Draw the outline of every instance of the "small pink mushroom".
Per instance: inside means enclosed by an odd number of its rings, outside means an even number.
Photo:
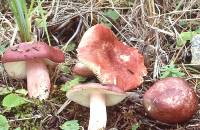
[[[30,97],[39,98],[40,100],[45,99],[48,97],[50,90],[50,80],[49,76],[48,67],[46,66],[54,66],[58,64],[56,63],[64,62],[64,53],[57,48],[52,47],[47,45],[47,44],[39,42],[31,44],[25,43],[21,43],[11,47],[5,51],[5,52],[2,57],[2,61],[5,69],[9,76],[15,79],[23,79],[27,78],[27,84],[28,92]]]

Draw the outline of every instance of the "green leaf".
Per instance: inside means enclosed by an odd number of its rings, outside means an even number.
[[[182,32],[177,39],[176,42],[177,47],[181,47],[185,45],[187,41],[191,41],[193,37],[194,36],[198,33],[194,31],[189,31],[187,32]]]
[[[11,108],[19,106],[27,103],[28,102],[24,99],[26,98],[21,97],[16,94],[10,93],[12,94],[10,94],[5,97],[4,98],[2,104],[4,107]]]
[[[76,120],[70,120],[72,121],[67,121],[61,126],[59,127],[63,130],[79,130],[80,127],[78,121]]]
[[[59,70],[65,75],[69,74],[70,72],[70,68],[65,64],[60,64],[59,66]]]
[[[14,89],[11,87],[1,86],[0,89],[0,95],[5,95],[11,93]]]
[[[14,130],[21,130],[21,128],[19,127]]]
[[[194,31],[199,34],[200,34],[200,27],[199,27]]]
[[[9,128],[8,120],[7,120],[5,116],[1,115],[0,116],[0,130],[8,130]]]
[[[36,18],[35,21],[37,27],[39,28],[43,28],[47,25],[44,24],[46,24],[43,19],[39,18]]]
[[[74,51],[76,47],[76,44],[74,43],[69,43],[67,46],[66,51],[71,52],[69,51]]]
[[[45,14],[47,14],[47,11],[43,9],[42,5],[44,1],[45,0],[37,0],[38,6],[37,5],[39,13],[39,14],[41,17],[40,21],[41,19],[41,25],[40,23],[41,26],[44,30],[48,40],[49,46],[50,44],[50,39],[47,27],[47,21],[46,23],[47,17]]]
[[[113,9],[109,9],[109,10],[103,13],[103,15],[110,18],[114,21],[116,22],[116,20],[120,17],[118,13],[114,10]]]
[[[140,127],[139,123],[136,123],[132,125],[132,129],[130,130],[136,130]]]
[[[14,92],[25,96],[28,94],[28,91],[25,89],[18,89]]]
[[[37,27],[42,28],[46,28],[47,26],[46,27],[47,22],[46,24],[46,19],[45,15],[47,14],[47,11],[43,9],[41,5],[42,3],[43,2],[39,1],[38,2],[37,10],[38,8],[37,12],[38,10],[38,15],[42,16],[40,18],[36,18],[35,21]]]
[[[164,66],[160,69],[161,73],[161,74],[160,78],[173,77],[181,77],[185,75],[186,74],[182,72],[181,73],[180,68],[176,68],[175,65],[171,64],[172,65],[168,65]]]
[[[1,44],[0,45],[0,55],[4,53],[6,49],[6,45],[7,44],[3,43]]]
[[[61,90],[66,92],[67,91],[74,86],[80,83],[80,82],[84,82],[86,79],[86,77],[79,76],[75,76],[74,79],[71,80],[67,82],[63,85],[62,84]]]
[[[110,9],[106,11],[103,13],[104,16],[111,19],[115,22],[117,21],[118,18],[119,20],[120,15],[114,10],[112,9]],[[110,28],[112,27],[112,25],[106,18],[102,18],[101,23]]]
[[[187,22],[184,20],[180,20],[179,23],[180,26],[185,27],[187,26]]]

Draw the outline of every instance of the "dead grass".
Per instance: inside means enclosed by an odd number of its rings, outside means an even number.
[[[135,1],[125,0],[79,0],[81,1],[73,0],[52,0],[44,3],[45,10],[48,10],[48,28],[52,41],[52,45],[62,48],[66,43],[70,43],[69,40],[78,44],[84,32],[91,26],[97,23],[100,23],[101,18],[104,17],[103,12],[108,9],[116,10],[120,14],[120,19],[115,22],[108,18],[106,18],[112,25],[112,29],[120,39],[130,45],[139,48],[144,55],[145,59],[145,63],[148,68],[148,74],[143,85],[135,91],[140,95],[137,99],[130,98],[118,105],[108,108],[108,128],[117,128],[120,130],[130,130],[132,124],[139,122],[141,130],[161,130],[165,129],[170,130],[196,130],[200,129],[200,115],[199,110],[197,113],[191,120],[183,124],[169,125],[151,119],[147,117],[142,105],[142,95],[159,76],[161,67],[172,62],[180,66],[187,75],[185,77],[194,87],[198,95],[200,94],[199,83],[199,78],[195,78],[193,74],[199,74],[199,70],[193,71],[186,66],[190,61],[191,57],[189,44],[179,49],[176,48],[176,39],[182,31],[195,30],[200,24],[200,2],[197,0],[154,0],[149,1],[145,0],[133,0]],[[13,119],[14,115],[11,113],[6,113],[7,117],[14,120],[12,123],[13,127],[26,125],[35,126],[40,129],[56,130],[65,120],[77,119],[85,129],[88,123],[89,109],[80,106],[74,103],[70,103],[59,115],[55,114],[65,101],[66,99],[65,94],[59,90],[60,84],[71,78],[70,75],[66,77],[58,72],[55,76],[56,78],[55,84],[57,85],[49,99],[38,106],[32,106],[31,105],[33,112],[29,111],[26,112],[41,116],[37,119],[23,120],[22,121]],[[16,27],[14,23],[13,18],[5,3],[0,6],[0,44],[12,45],[18,43],[16,32]],[[16,81],[8,78],[5,72],[1,70],[0,84],[16,87],[17,86],[24,86],[24,81]],[[71,67],[76,61],[76,52],[71,53],[66,53],[66,63]],[[39,40],[45,40],[46,38],[41,29],[35,31]],[[185,22],[185,26],[181,26],[181,22]],[[80,28],[76,27],[81,24]],[[128,5],[127,1],[131,1]],[[30,106],[24,106],[25,108]]]

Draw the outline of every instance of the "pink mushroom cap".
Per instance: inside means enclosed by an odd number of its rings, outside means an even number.
[[[108,28],[103,25],[99,24],[96,25],[88,29],[83,36],[79,45],[77,49],[79,61],[89,68],[96,75],[102,83],[107,84],[114,84],[124,90],[128,90],[136,88],[143,82],[143,78],[147,73],[146,67],[144,65],[144,59],[142,55],[140,54],[136,48],[130,47],[126,45],[123,42],[119,41],[112,31]]]
[[[63,62],[64,60],[64,54],[60,49],[53,47],[47,45],[47,44],[40,42],[35,43],[31,44],[27,43],[21,43],[13,46],[6,50],[4,54],[3,53],[2,62],[4,63],[8,62],[23,61],[37,59],[44,59],[44,58],[48,59],[53,62],[58,63]]]
[[[26,61],[39,59],[42,60],[48,65],[53,66],[57,64],[58,63],[64,62],[65,59],[64,54],[62,51],[57,48],[49,46],[46,44],[41,42],[37,42],[35,43],[30,44],[28,43],[22,43],[15,45],[11,47],[6,50],[2,57],[2,62],[4,65],[4,66],[8,65],[7,63],[12,63],[14,64],[9,64],[7,71],[10,77],[12,77],[18,79],[22,79],[26,78],[26,69],[25,62],[22,61]],[[14,70],[11,68],[15,68],[18,67],[18,68]],[[11,71],[13,72],[10,72]]]

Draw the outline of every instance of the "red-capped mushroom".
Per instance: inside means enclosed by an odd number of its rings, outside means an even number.
[[[5,52],[2,57],[2,61],[5,69],[9,76],[15,79],[23,79],[27,78],[27,84],[28,92],[30,97],[38,98],[42,100],[47,98],[49,94],[50,90],[50,81],[49,74],[47,66],[53,66],[57,64],[57,63],[64,62],[64,53],[58,49],[53,47],[51,47],[44,43],[38,42],[36,43],[31,44],[25,43],[21,43],[11,47],[5,51]]]
[[[143,101],[145,109],[150,117],[151,117],[162,122],[169,123],[178,123],[183,122],[189,120],[192,116],[192,115],[196,113],[198,104],[198,99],[196,94],[186,81],[180,78],[167,78],[161,80],[154,83],[152,87],[144,94]]]
[[[77,49],[78,55],[78,59],[91,70],[92,70],[94,74],[96,74],[99,79],[102,83],[109,84],[114,84],[118,86],[122,89],[126,91],[127,90],[133,89],[137,87],[143,82],[143,78],[147,73],[146,67],[144,65],[144,59],[142,55],[140,54],[136,48],[130,47],[126,45],[122,42],[118,40],[111,30],[103,25],[99,24],[97,24],[86,31],[82,38],[80,43]]]
[[[114,85],[103,85],[96,83],[86,83],[88,84],[83,84],[75,86],[68,91],[67,93],[67,97],[71,100],[83,106],[90,107],[90,118],[89,123],[88,130],[101,130],[105,129],[107,120],[106,106],[112,106],[122,101],[127,95],[124,91]]]
[[[92,71],[87,67],[83,64],[79,62],[80,63],[76,63],[72,70],[75,74],[82,76],[84,76],[89,77],[94,75]]]

